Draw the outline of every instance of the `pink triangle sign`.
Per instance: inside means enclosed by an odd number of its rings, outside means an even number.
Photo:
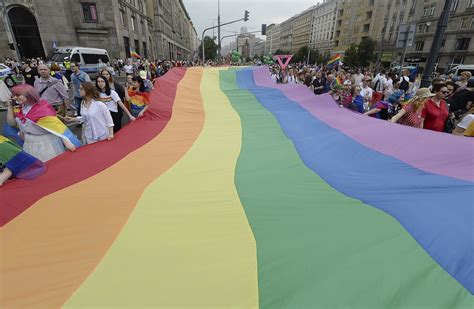
[[[293,55],[275,55],[274,58],[276,58],[282,70],[284,70],[288,65],[291,60]],[[286,60],[284,64],[282,61],[282,59],[285,59],[286,57]]]

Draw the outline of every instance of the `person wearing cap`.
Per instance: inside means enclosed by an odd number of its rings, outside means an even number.
[[[352,84],[351,80],[345,80],[343,84],[343,89],[341,95],[341,107],[348,107],[348,106],[352,101],[351,93],[350,93],[352,85]]]
[[[424,118],[423,112],[426,100],[436,95],[432,94],[428,88],[419,88],[414,97],[406,104],[403,107],[390,121],[393,123],[397,123],[408,126],[419,128],[423,128]]]
[[[147,79],[147,72],[145,70],[141,70],[140,72],[139,70],[139,75],[141,79],[142,79],[145,86],[145,91],[147,92],[151,92],[152,89],[153,91],[153,85],[150,80]]]

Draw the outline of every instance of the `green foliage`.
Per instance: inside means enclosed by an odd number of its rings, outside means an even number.
[[[374,54],[376,42],[369,38],[363,38],[359,44],[351,44],[345,51],[343,63],[347,66],[352,68],[359,67],[367,67],[375,58],[375,54]]]
[[[207,60],[215,60],[217,57],[217,51],[218,47],[217,45],[211,37],[205,35],[204,39],[205,59]],[[201,60],[202,58],[202,42],[199,48],[199,53]]]
[[[367,67],[370,63],[370,62],[374,61],[375,57],[374,53],[376,44],[371,38],[363,38],[359,44],[357,49],[358,53],[359,63],[361,67]]]
[[[275,55],[287,55],[292,54],[288,51],[284,51],[280,49],[277,49],[274,54]]]
[[[356,44],[351,44],[348,49],[346,49],[343,60],[344,65],[345,65],[352,68],[360,66],[359,65],[359,58],[358,49]]]

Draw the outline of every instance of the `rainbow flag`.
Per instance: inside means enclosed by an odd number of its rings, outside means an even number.
[[[14,111],[17,117],[23,118],[23,121],[32,121],[36,125],[47,131],[52,134],[56,135],[62,139],[68,140],[77,147],[79,147],[82,145],[78,138],[69,129],[61,120],[57,118],[56,113],[49,103],[43,100],[33,106],[26,116],[22,115],[18,107],[16,107]],[[17,133],[19,131],[15,128],[10,127],[7,131],[9,137],[13,137],[13,132]]]
[[[141,59],[141,57],[136,51],[131,48],[130,49],[130,53],[131,57],[138,59]]]
[[[41,174],[46,170],[44,163],[32,156],[25,152],[20,148],[3,135],[0,135],[0,163],[11,171],[13,176],[17,178],[28,179],[30,180],[35,178]]]
[[[328,67],[332,68],[334,66],[339,64],[339,63],[342,59],[342,55],[338,53],[336,54],[332,57],[330,59],[327,63]]]
[[[0,296],[2,307],[81,308],[123,307],[134,308],[256,308],[472,308],[474,301],[473,173],[474,167],[471,139],[407,127],[364,116],[338,107],[329,95],[316,96],[303,85],[273,85],[266,68],[196,68],[174,68],[157,81],[144,117],[122,129],[113,141],[94,144],[57,158],[48,165],[48,172],[26,188],[22,179],[13,181],[0,190],[2,257],[0,272],[4,285]]]

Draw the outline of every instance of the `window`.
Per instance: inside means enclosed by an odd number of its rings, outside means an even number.
[[[433,16],[436,8],[436,6],[432,6],[428,7],[425,7],[423,13],[423,17],[432,16]]]
[[[366,19],[371,19],[372,17],[372,11],[368,12],[366,14]]]
[[[369,6],[373,6],[374,4],[374,0],[369,0],[368,3]]]
[[[146,28],[146,20],[141,19],[143,20],[141,20],[142,34],[144,35],[146,31],[145,32]]]
[[[471,19],[470,28],[474,28],[474,17]]]
[[[131,57],[130,56],[130,41],[128,37],[123,37],[124,41],[125,53],[127,58]]]
[[[139,42],[138,40],[134,40],[135,47],[135,51],[139,54],[140,54],[140,49]]]
[[[84,21],[89,22],[96,22],[98,21],[98,17],[97,13],[96,4],[94,3],[82,3],[82,7],[84,19]]]
[[[464,18],[461,20],[460,27],[461,28],[467,28],[469,26],[469,22],[468,18]]]
[[[97,60],[101,59],[103,63],[105,63],[109,62],[109,58],[105,55],[93,54],[89,54],[83,53],[82,56],[83,59],[85,64],[96,64],[100,61]]]
[[[71,58],[71,61],[74,62],[80,62],[80,57],[79,53],[75,53]]]
[[[370,24],[365,24],[363,27],[363,32],[369,32],[370,26]]]
[[[148,57],[147,50],[147,46],[146,42],[143,42],[143,55],[146,59]]]
[[[455,12],[457,8],[459,1],[460,0],[454,0],[451,2],[451,6],[450,10],[451,12]]]
[[[415,51],[422,51],[424,47],[424,42],[417,42],[415,47]]]
[[[132,16],[131,19],[131,25],[132,31],[137,31],[137,22],[135,16]]]
[[[470,7],[468,8],[474,7],[474,0],[471,0],[468,7]]]
[[[127,27],[127,24],[126,11],[123,9],[120,10],[121,23],[122,27]]]
[[[468,50],[468,49],[470,42],[470,38],[461,38],[463,39],[459,39],[456,41],[455,50]]]

